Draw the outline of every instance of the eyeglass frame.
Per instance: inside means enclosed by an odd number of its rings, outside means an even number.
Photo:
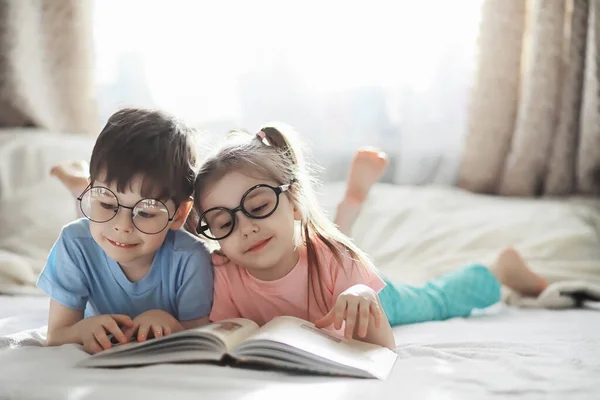
[[[230,236],[235,230],[237,218],[236,217],[236,213],[240,211],[249,218],[258,220],[270,217],[278,208],[280,195],[290,189],[295,180],[293,180],[288,184],[280,185],[276,187],[268,184],[258,184],[253,186],[246,191],[241,198],[239,206],[233,209],[225,208],[227,207],[213,207],[205,211],[200,215],[196,229],[196,233],[205,237],[211,240],[222,240]],[[274,191],[276,195],[276,203],[272,210],[266,215],[257,217],[249,213],[243,206],[245,200],[248,194],[259,187],[267,187]],[[208,224],[201,226],[202,220],[206,214],[215,210],[221,210],[226,212],[232,216],[232,226],[228,234],[222,237],[218,238],[209,237],[205,232],[210,229]]]
[[[134,227],[139,231],[147,235],[153,235],[158,234],[165,230],[169,224],[169,223],[173,221],[178,211],[179,205],[177,205],[172,217],[166,204],[162,200],[151,198],[143,198],[138,201],[131,207],[123,205],[119,202],[118,196],[110,189],[104,186],[94,186],[91,182],[82,193],[76,198],[79,202],[79,207],[83,215],[89,220],[95,223],[100,223],[98,224],[106,223],[114,219],[118,214],[120,209],[123,208],[127,209],[131,211],[131,221]],[[105,221],[96,221],[87,216],[82,207],[82,203],[83,195],[95,188],[99,188],[104,189],[111,193],[115,197],[117,204],[114,214],[111,218]],[[135,209],[138,204],[147,200],[157,201],[162,204],[167,211],[168,219],[164,227],[157,232],[151,233],[145,232],[138,228],[134,220],[133,210]]]

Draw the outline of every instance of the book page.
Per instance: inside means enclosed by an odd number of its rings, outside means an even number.
[[[287,358],[294,362],[303,363],[314,363],[314,365],[345,367],[349,370],[360,370],[380,379],[385,379],[391,370],[398,355],[387,348],[351,339],[347,339],[315,327],[312,323],[293,317],[277,317],[262,327],[239,346],[233,355],[241,357],[248,355],[272,356],[279,358]],[[270,346],[267,342],[272,342]],[[277,353],[287,353],[282,355]]]
[[[195,347],[199,350],[209,350],[220,354],[228,352],[245,338],[249,336],[258,329],[258,325],[252,321],[244,319],[232,319],[214,323],[191,329],[154,339],[149,339],[143,342],[138,342],[134,340],[132,342],[125,344],[114,343],[112,348],[101,352],[92,357],[99,358],[111,357],[117,354],[165,351],[165,349],[183,345]]]
[[[229,319],[213,323],[202,327],[203,330],[217,337],[224,345],[227,351],[230,352],[241,342],[250,336],[259,329],[259,326],[251,320],[239,318]]]

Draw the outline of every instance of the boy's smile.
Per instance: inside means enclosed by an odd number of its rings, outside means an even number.
[[[115,246],[120,248],[127,249],[135,247],[138,244],[130,244],[118,242],[107,238],[108,241]]]
[[[94,187],[106,187],[117,196],[118,203],[124,206],[118,208],[113,218],[106,222],[101,223],[90,221],[90,229],[92,236],[98,245],[104,250],[108,257],[117,262],[128,276],[135,276],[140,279],[140,273],[149,270],[156,252],[161,246],[173,222],[170,222],[166,228],[155,234],[147,234],[140,231],[133,223],[131,210],[125,207],[131,207],[142,200],[141,192],[142,178],[135,177],[125,192],[118,192],[115,185],[106,183],[101,180],[94,182]],[[170,200],[164,202],[172,216],[176,212],[174,203]],[[115,205],[102,203],[107,208]]]

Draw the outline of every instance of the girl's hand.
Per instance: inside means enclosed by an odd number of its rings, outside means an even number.
[[[220,266],[225,264],[229,262],[229,260],[226,255],[219,250],[216,250],[211,253],[211,257],[213,265],[216,266]]]
[[[151,333],[154,338],[158,338],[163,336],[167,336],[173,333],[185,330],[178,320],[168,313],[162,310],[155,309],[144,312],[133,319],[133,326],[125,331],[125,336],[130,338],[137,334],[136,340],[139,342],[145,341]]]
[[[345,320],[345,338],[352,338],[356,327],[358,338],[366,338],[370,320],[374,319],[375,328],[379,328],[384,317],[377,294],[374,290],[364,284],[360,284],[351,287],[343,292],[339,295],[333,308],[321,319],[315,322],[315,326],[322,328],[328,327],[333,324],[336,330],[341,329],[342,324]]]
[[[102,315],[86,318],[80,321],[74,326],[86,352],[93,354],[106,350],[112,347],[111,340],[107,337],[110,333],[119,343],[123,344],[128,342],[128,338],[121,329],[122,326],[129,328],[134,324],[129,316],[115,314],[109,315]]]

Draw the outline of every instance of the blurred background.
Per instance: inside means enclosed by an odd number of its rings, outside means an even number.
[[[269,120],[282,120],[296,127],[309,144],[318,163],[324,167],[323,179],[332,180],[343,178],[354,149],[368,144],[385,148],[394,162],[384,180],[399,182],[452,179],[452,171],[443,172],[436,163],[448,163],[455,168],[465,129],[466,108],[476,60],[475,53],[482,0],[448,2],[443,0],[350,2],[328,1],[283,2],[274,0],[244,1],[184,1],[105,0],[95,2],[92,11],[95,80],[99,120],[104,121],[122,105],[139,105],[163,108],[182,117],[206,132],[220,137],[232,128],[255,130]],[[429,176],[410,166],[428,153],[434,162]]]
[[[7,0],[0,3],[0,125],[4,134],[25,127],[48,133],[96,137],[110,114],[125,106],[157,107],[177,115],[203,132],[203,145],[208,150],[231,129],[257,130],[261,125],[277,119],[295,127],[307,142],[325,182],[344,180],[353,152],[360,146],[371,145],[387,151],[391,164],[382,181],[399,185],[454,185],[478,193],[529,197],[600,194],[600,115],[595,1],[583,0],[453,0],[293,1],[121,0]]]
[[[161,108],[180,117],[202,132],[202,151],[211,150],[232,129],[258,130],[261,125],[277,119],[295,127],[307,143],[313,161],[320,166],[320,199],[333,211],[355,150],[363,146],[376,146],[386,151],[391,164],[362,211],[352,238],[385,270],[414,283],[464,264],[496,255],[499,248],[512,244],[530,259],[545,261],[535,268],[556,280],[565,278],[592,279],[598,276],[600,261],[600,80],[597,0],[372,0],[368,1],[179,0],[0,0],[0,293],[36,293],[35,282],[62,227],[77,217],[73,195],[48,173],[53,165],[71,160],[89,160],[94,141],[110,115],[125,106]]]
[[[476,47],[482,0],[455,1],[439,0],[408,1],[320,1],[284,2],[272,0],[242,1],[192,1],[104,0],[94,2],[92,12],[95,86],[96,90],[99,122],[105,121],[115,110],[125,105],[160,107],[182,117],[215,138],[234,128],[256,130],[269,120],[282,120],[296,127],[308,143],[316,160],[324,167],[323,180],[343,179],[352,154],[358,146],[372,145],[384,148],[394,163],[383,180],[400,183],[453,180],[466,127],[466,110],[476,62]]]

